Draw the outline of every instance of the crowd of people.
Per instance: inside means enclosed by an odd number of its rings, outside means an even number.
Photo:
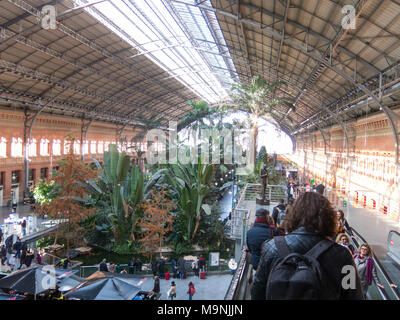
[[[13,271],[28,268],[31,266],[32,262],[34,262],[39,265],[41,265],[41,254],[39,250],[35,249],[28,249],[26,241],[21,241],[20,237],[15,235],[11,235],[5,239],[4,243],[1,244],[0,251],[0,255],[1,265],[10,267],[10,270]]]
[[[122,274],[139,274],[142,272],[142,268],[143,264],[139,257],[137,260],[136,258],[132,257],[130,261],[128,263],[127,267],[128,271],[122,264],[118,263],[107,262],[105,258],[102,261],[99,265],[99,271],[104,272],[108,272]]]
[[[327,198],[323,196],[324,187],[317,187],[315,192],[303,192],[296,199],[292,196],[288,197],[287,205],[282,198],[271,214],[265,209],[257,209],[255,224],[247,233],[247,249],[251,255],[251,261],[253,268],[253,276],[251,280],[251,296],[253,300],[266,299],[365,299],[369,287],[374,281],[378,287],[384,288],[378,277],[371,247],[366,243],[361,244],[357,250],[351,244],[351,240],[354,236],[342,210],[335,210]],[[345,270],[355,270],[351,285],[343,287],[343,281],[347,280]]]

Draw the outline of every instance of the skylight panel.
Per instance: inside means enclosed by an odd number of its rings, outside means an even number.
[[[197,95],[210,103],[215,103],[227,96],[227,87],[233,80],[229,71],[236,73],[233,64],[220,56],[219,43],[225,44],[220,28],[215,21],[208,22],[199,8],[167,0],[110,0],[84,8],[97,19],[132,45],[132,49],[136,49],[140,53],[132,55],[129,59],[134,59],[139,55],[144,55],[160,67],[168,72],[172,78],[176,79],[189,88]],[[84,0],[73,0],[77,6],[91,2]],[[224,49],[224,55],[230,57],[228,52]],[[208,0],[204,4],[212,5]],[[194,0],[187,3],[194,4]]]

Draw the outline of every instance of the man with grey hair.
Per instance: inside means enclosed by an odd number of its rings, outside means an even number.
[[[247,246],[251,254],[251,259],[254,270],[258,270],[257,269],[261,254],[261,247],[264,242],[269,240],[273,238],[274,236],[278,236],[279,234],[278,230],[274,226],[269,224],[268,221],[269,211],[265,209],[261,208],[256,211],[256,219],[254,225],[247,233]]]
[[[99,265],[99,271],[106,272],[108,272],[109,271],[107,267],[106,261],[105,257]]]

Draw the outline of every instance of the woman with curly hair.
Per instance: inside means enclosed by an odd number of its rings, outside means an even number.
[[[353,255],[356,253],[356,249],[350,244],[350,238],[344,233],[339,233],[337,237],[336,238],[336,243],[337,243],[349,249],[352,255]]]
[[[352,238],[354,238],[353,235],[351,228],[348,223],[346,219],[345,220],[345,215],[343,211],[339,209],[336,212],[336,218],[337,216],[336,225],[336,234],[338,234],[342,233],[346,231]]]
[[[276,299],[298,299],[298,297],[292,296],[291,293],[300,293],[293,287],[291,291],[283,293],[281,289],[296,285],[287,282],[288,286],[279,288],[276,292],[267,291],[268,279],[276,263],[293,253],[304,255],[312,249],[320,247],[322,249],[314,249],[322,252],[316,258],[324,275],[325,280],[321,282],[321,293],[316,299],[364,299],[359,276],[356,273],[355,288],[343,288],[342,282],[346,274],[341,272],[344,267],[352,266],[356,268],[353,258],[349,250],[331,240],[335,236],[336,214],[328,199],[316,192],[305,192],[298,197],[285,217],[288,234],[283,237],[276,237],[272,240],[263,243],[260,260],[251,289],[251,296],[253,300]]]

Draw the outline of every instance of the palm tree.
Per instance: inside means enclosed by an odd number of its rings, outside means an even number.
[[[192,111],[186,113],[177,126],[177,130],[178,132],[187,127],[195,125],[199,123],[204,124],[203,118],[211,119],[210,115],[211,116],[219,112],[218,108],[213,108],[209,106],[207,102],[203,101],[196,102],[188,101],[187,104],[192,107]]]
[[[154,113],[149,117],[147,118],[141,115],[138,115],[137,118],[142,124],[136,126],[141,130],[138,133],[135,137],[130,140],[134,145],[133,147],[138,157],[139,165],[141,170],[143,171],[144,167],[142,163],[142,156],[145,152],[141,150],[136,144],[143,141],[146,136],[148,132],[154,129],[159,129],[161,126],[163,121],[165,121],[165,118],[157,118],[159,114]],[[152,144],[150,141],[147,141],[147,150],[149,150]]]
[[[270,84],[258,74],[257,76],[253,77],[250,84],[241,82],[232,86],[232,96],[233,104],[232,109],[236,111],[243,111],[250,114],[251,135],[254,140],[253,143],[254,161],[256,161],[257,150],[258,122],[259,118],[264,117],[268,120],[277,125],[277,116],[282,115],[286,116],[288,119],[287,112],[284,113],[275,107],[284,105],[290,110],[294,111],[295,109],[289,98],[283,97],[276,97],[274,94],[275,90],[278,86],[286,84],[284,81],[278,81]]]

